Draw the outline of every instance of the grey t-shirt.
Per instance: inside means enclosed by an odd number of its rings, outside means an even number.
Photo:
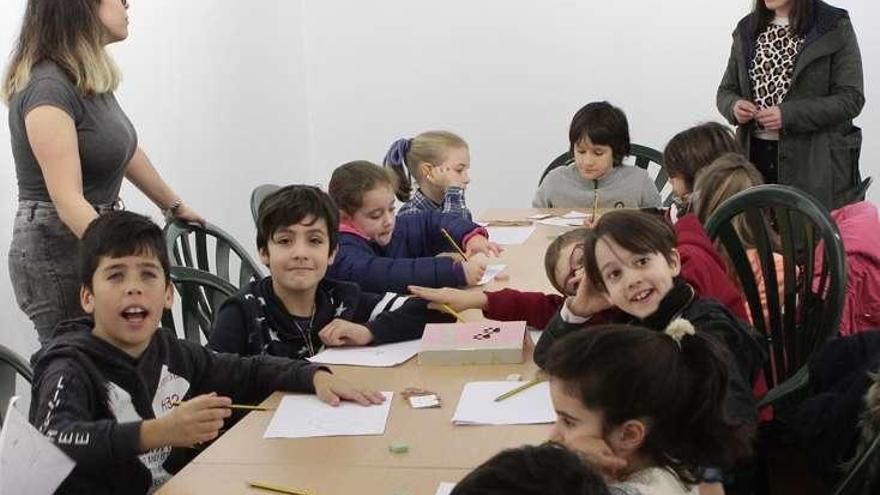
[[[77,135],[82,176],[82,186],[85,199],[93,205],[113,203],[117,200],[125,170],[137,147],[136,131],[111,92],[84,97],[57,64],[44,60],[33,67],[30,81],[25,88],[13,95],[9,104],[9,125],[20,200],[51,201],[41,170],[29,143],[25,126],[25,116],[34,108],[45,105],[53,106],[69,114],[75,124]]]
[[[625,207],[632,208],[661,206],[661,199],[653,181],[645,170],[635,166],[621,165],[610,169],[603,177],[598,180],[599,208]],[[597,188],[593,180],[588,180],[581,175],[575,164],[572,163],[566,166],[555,168],[548,173],[539,187],[531,205],[536,208],[585,208],[593,205]]]

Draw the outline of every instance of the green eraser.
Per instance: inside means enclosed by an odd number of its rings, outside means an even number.
[[[409,449],[408,445],[403,443],[393,443],[389,445],[389,451],[393,453],[407,453]]]

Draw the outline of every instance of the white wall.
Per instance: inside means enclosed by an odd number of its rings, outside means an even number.
[[[713,96],[728,56],[733,25],[749,8],[749,0],[693,2],[546,0],[447,0],[443,2],[329,0],[240,2],[151,0],[131,3],[131,38],[112,50],[126,77],[118,97],[139,130],[141,142],[162,174],[188,202],[250,247],[254,240],[247,199],[254,185],[264,182],[326,182],[334,166],[353,159],[380,160],[392,139],[432,128],[447,128],[461,133],[471,145],[474,181],[467,198],[474,211],[493,206],[528,206],[541,169],[566,146],[569,117],[585,102],[606,98],[627,111],[634,141],[659,148],[678,130],[707,119],[718,119]],[[880,74],[880,30],[869,31],[869,19],[880,19],[880,6],[872,0],[836,0],[836,4],[850,10],[859,36],[865,67],[867,105],[858,121],[865,131],[862,173],[880,178],[880,149],[874,136],[880,134],[880,92],[875,80]],[[0,267],[0,341],[27,353],[36,343],[30,324],[14,305],[5,260]],[[6,121],[0,128],[0,189],[9,192],[0,205],[0,258],[6,260],[16,189]],[[10,52],[25,0],[5,0],[0,7],[0,54]],[[138,193],[125,189],[124,196],[129,209],[154,213]],[[880,186],[874,186],[870,197],[880,202]]]

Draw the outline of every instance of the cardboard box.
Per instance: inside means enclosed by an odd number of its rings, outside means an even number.
[[[508,364],[523,363],[523,350],[526,325],[524,321],[508,322],[482,321],[474,322],[443,324],[427,324],[422,338],[419,356],[419,364],[426,365]]]

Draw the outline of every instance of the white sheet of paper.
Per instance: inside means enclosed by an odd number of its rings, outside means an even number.
[[[529,238],[536,228],[534,224],[528,226],[506,227],[488,227],[489,239],[494,242],[504,245],[521,245]]]
[[[447,482],[440,482],[435,495],[451,495],[452,491],[455,486],[455,483]]]
[[[333,365],[346,365],[372,367],[391,367],[404,363],[413,357],[419,352],[420,340],[412,340],[403,342],[374,346],[328,348],[308,359],[314,363]]]
[[[581,220],[588,217],[589,215],[585,213],[572,210],[565,214],[560,216],[561,218],[568,219],[581,219]]]
[[[354,402],[346,401],[335,407],[320,401],[316,395],[288,395],[284,396],[264,434],[264,438],[301,438],[335,436],[380,435],[384,434],[394,392],[382,392],[386,399],[382,405],[362,406]]]
[[[538,345],[537,344],[543,334],[543,330],[529,330],[529,335],[534,345]]]
[[[10,401],[5,417],[5,423],[0,434],[0,495],[40,495],[53,493],[75,467],[75,462],[72,460],[28,422],[26,418],[13,406],[19,397],[13,397]]]
[[[506,268],[506,264],[490,264],[486,266],[486,270],[483,276],[478,285],[482,285],[486,284],[490,282],[499,274]]]
[[[491,382],[472,382],[465,384],[455,412],[451,421],[457,425],[500,425],[553,423],[557,418],[552,405],[548,382],[542,382],[500,402],[494,402],[495,398],[523,384],[524,382],[495,381]]]
[[[548,219],[539,220],[536,222],[541,224],[562,227],[578,227],[583,226],[583,219],[568,219],[559,217],[546,218]]]

